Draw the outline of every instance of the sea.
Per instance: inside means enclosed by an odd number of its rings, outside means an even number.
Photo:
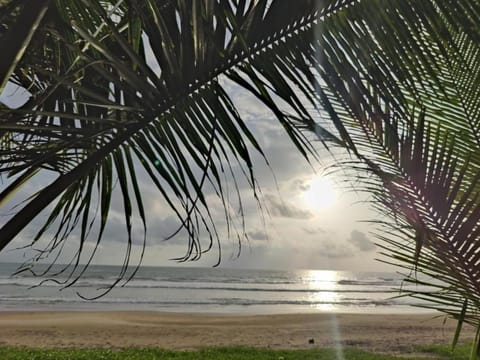
[[[92,265],[73,286],[65,288],[66,274],[60,274],[55,281],[45,281],[27,272],[12,276],[19,265],[8,263],[0,264],[0,311],[17,311],[68,310],[72,311],[137,310],[184,313],[231,314],[256,315],[261,314],[304,313],[333,312],[338,313],[422,313],[430,311],[421,307],[417,300],[406,297],[398,297],[400,288],[408,289],[408,284],[403,283],[403,276],[395,273],[316,270],[268,270],[179,267],[141,267],[135,277],[126,284],[120,283],[109,292],[95,300],[91,299],[103,294],[115,281],[122,268],[115,266],[104,266]]]

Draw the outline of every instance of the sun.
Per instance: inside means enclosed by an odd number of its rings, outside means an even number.
[[[307,189],[303,192],[302,196],[304,204],[310,209],[313,210],[318,211],[327,209],[331,207],[336,203],[337,197],[337,191],[335,185],[332,180],[325,177],[319,176],[311,179],[307,186]]]

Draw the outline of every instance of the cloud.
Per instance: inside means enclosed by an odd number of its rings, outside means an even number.
[[[320,227],[305,227],[301,229],[306,233],[312,235],[324,234],[328,232],[327,230]]]
[[[346,244],[342,242],[330,240],[322,240],[320,244],[319,243],[318,255],[322,257],[329,258],[344,258],[353,256],[354,252],[352,248]]]
[[[265,198],[268,208],[273,216],[279,217],[283,217],[295,219],[309,219],[313,217],[313,214],[310,212],[297,207],[290,203],[286,202],[282,200],[277,197],[270,194],[266,194]]]
[[[164,218],[159,218],[153,219],[150,223],[149,233],[152,238],[157,240],[157,242],[175,234],[179,230],[181,226],[181,221],[177,217],[173,216],[168,216]],[[186,230],[182,229],[177,234],[172,240],[176,238],[186,238],[187,234]]]
[[[168,216],[164,217],[156,216],[150,216],[147,222],[147,246],[153,246],[164,241],[168,237],[176,233],[176,235],[164,244],[179,243],[186,244],[187,234],[183,228],[177,233],[182,223],[174,216]],[[118,211],[111,211],[111,216],[105,232],[104,240],[123,244],[127,242],[128,236],[123,214]],[[139,244],[143,242],[144,231],[140,217],[134,216],[132,220],[132,239]]]
[[[291,183],[292,189],[293,191],[298,192],[304,192],[309,190],[310,189],[310,185],[306,180],[302,179],[296,179]]]
[[[267,240],[269,239],[268,235],[265,231],[261,230],[257,230],[249,232],[248,233],[248,237],[253,240],[262,241]]]
[[[357,230],[353,230],[350,235],[350,237],[346,240],[350,243],[357,249],[363,252],[366,252],[375,250],[376,248],[375,244],[369,240],[367,236],[362,232]]]
[[[248,127],[256,137],[268,159],[269,167],[262,156],[249,145],[257,183],[261,186],[263,197],[262,209],[269,209],[271,217],[263,218],[249,185],[237,163],[232,161],[233,172],[237,175],[236,184],[226,171],[223,189],[230,192],[228,198],[233,216],[237,214],[236,185],[242,198],[242,207],[245,219],[235,218],[236,223],[244,224],[251,242],[251,251],[244,245],[241,258],[233,264],[238,267],[293,268],[319,267],[324,268],[357,268],[373,258],[373,244],[350,232],[356,226],[351,222],[361,216],[353,212],[358,211],[346,205],[341,214],[331,211],[323,213],[321,217],[301,207],[300,203],[295,201],[304,192],[308,190],[313,175],[311,167],[296,149],[284,130],[268,109],[259,102],[250,94],[232,85],[230,93]],[[148,228],[147,248],[145,264],[172,265],[167,259],[184,254],[188,243],[188,235],[184,230],[168,242],[161,241],[176,230],[180,223],[139,163],[135,159],[138,179],[142,193]],[[113,197],[109,223],[104,238],[104,249],[97,258],[98,263],[117,263],[122,261],[127,238],[123,208],[123,200],[117,191]],[[206,183],[203,190],[222,243],[223,254],[236,253],[236,248],[226,238],[227,230],[223,206],[214,189]],[[56,174],[46,172],[24,188],[23,195],[32,193],[42,188],[54,179]],[[142,223],[135,211],[133,234],[135,244],[140,244],[143,239]],[[210,253],[203,255],[209,266],[216,262],[217,251],[215,246]],[[33,235],[28,231],[15,241],[16,246],[30,241]],[[30,230],[37,230],[49,212],[49,209],[31,225]],[[330,159],[317,142],[321,160]],[[208,236],[202,231],[201,238],[202,244],[208,243]],[[13,254],[3,252],[4,257],[11,262]],[[200,179],[202,172],[194,166],[194,172]],[[55,229],[55,227],[45,237],[46,242]],[[224,261],[230,267],[227,255]],[[277,188],[281,194],[284,200],[279,198]],[[268,226],[268,234],[262,225]],[[75,246],[75,237],[70,242]],[[7,211],[9,207],[3,207],[2,211]],[[93,232],[92,241],[97,240]],[[203,261],[194,265],[204,265]],[[174,198],[172,191],[167,192]],[[0,223],[6,218],[0,218]]]

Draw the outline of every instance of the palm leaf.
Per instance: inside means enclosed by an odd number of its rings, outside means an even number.
[[[184,260],[198,257],[203,251],[199,240],[202,227],[210,236],[210,246],[219,236],[204,193],[206,183],[213,187],[228,210],[222,182],[226,170],[217,164],[226,164],[231,174],[233,164],[238,163],[251,187],[258,187],[252,171],[251,148],[262,151],[240,116],[234,104],[217,78],[223,73],[255,94],[277,117],[296,146],[305,156],[314,152],[302,130],[319,128],[296,93],[290,90],[286,77],[301,85],[314,106],[313,85],[302,77],[310,72],[292,71],[294,62],[307,70],[309,66],[301,54],[311,46],[306,42],[290,52],[294,36],[309,37],[317,20],[340,10],[338,2],[327,3],[317,8],[315,1],[306,1],[294,11],[285,12],[285,4],[265,1],[232,3],[222,2],[147,1],[143,3],[80,1],[71,0],[49,8],[44,25],[37,33],[36,45],[17,69],[11,80],[30,90],[32,97],[21,109],[4,111],[2,125],[4,145],[1,160],[2,172],[11,175],[12,181],[0,196],[5,200],[37,171],[43,169],[57,174],[57,178],[31,198],[0,230],[1,248],[5,246],[44,209],[54,204],[47,221],[34,239],[34,243],[40,240],[53,225],[57,227],[54,238],[39,256],[58,250],[78,224],[80,231],[78,250],[71,262],[78,265],[95,216],[96,201],[101,203],[97,247],[108,217],[114,182],[112,178],[118,177],[125,215],[127,254],[120,278],[126,274],[130,258],[134,212],[139,213],[143,223],[145,217],[134,164],[143,168],[180,219],[190,238]],[[32,67],[29,62],[35,53],[44,48],[56,48],[46,60],[53,66]],[[266,60],[278,52],[285,55],[266,65]],[[145,49],[151,49],[154,58],[147,61]],[[226,211],[226,222],[232,224],[232,212]],[[288,110],[281,108],[276,97],[288,105]],[[58,43],[56,47],[49,46],[52,38]]]
[[[24,53],[30,41],[47,10],[48,6],[49,0],[36,1],[32,4],[28,4],[24,1],[20,2],[16,1],[10,1],[4,4],[0,4],[0,8],[2,15],[2,21],[0,25],[9,29],[1,38],[2,46],[2,56],[0,59],[0,91],[2,91],[11,75]],[[5,16],[8,14],[16,19],[14,23]]]
[[[318,67],[318,72],[324,82],[319,84],[324,95],[324,110],[344,123],[364,164],[363,171],[371,171],[376,177],[366,177],[365,188],[375,196],[374,204],[385,214],[385,208],[390,209],[391,221],[382,221],[382,229],[379,233],[380,245],[391,262],[407,270],[407,280],[435,288],[424,291],[412,291],[406,295],[428,301],[425,306],[437,309],[478,327],[478,307],[480,296],[480,265],[478,248],[480,219],[479,193],[480,187],[479,96],[480,64],[478,40],[478,29],[460,24],[460,16],[452,16],[451,8],[443,1],[415,3],[407,1],[398,3],[393,7],[384,7],[375,12],[369,12],[368,6],[357,6],[344,12],[344,20],[333,18],[324,27],[337,29],[334,34],[324,34],[325,42],[319,51],[323,61]],[[455,8],[478,12],[478,2],[459,2]],[[341,27],[341,21],[350,25]]]

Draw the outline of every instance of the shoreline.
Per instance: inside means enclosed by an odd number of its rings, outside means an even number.
[[[17,346],[37,348],[104,348],[155,347],[169,349],[191,350],[208,347],[241,346],[283,349],[306,349],[316,347],[351,347],[385,353],[403,353],[413,351],[417,345],[448,344],[452,341],[456,326],[456,321],[449,319],[444,324],[444,317],[437,314],[355,314],[333,313],[261,315],[180,313],[172,313],[149,311],[80,311],[0,311],[0,346]],[[460,340],[467,341],[474,337],[474,329],[466,326]],[[315,341],[312,345],[310,339]]]

